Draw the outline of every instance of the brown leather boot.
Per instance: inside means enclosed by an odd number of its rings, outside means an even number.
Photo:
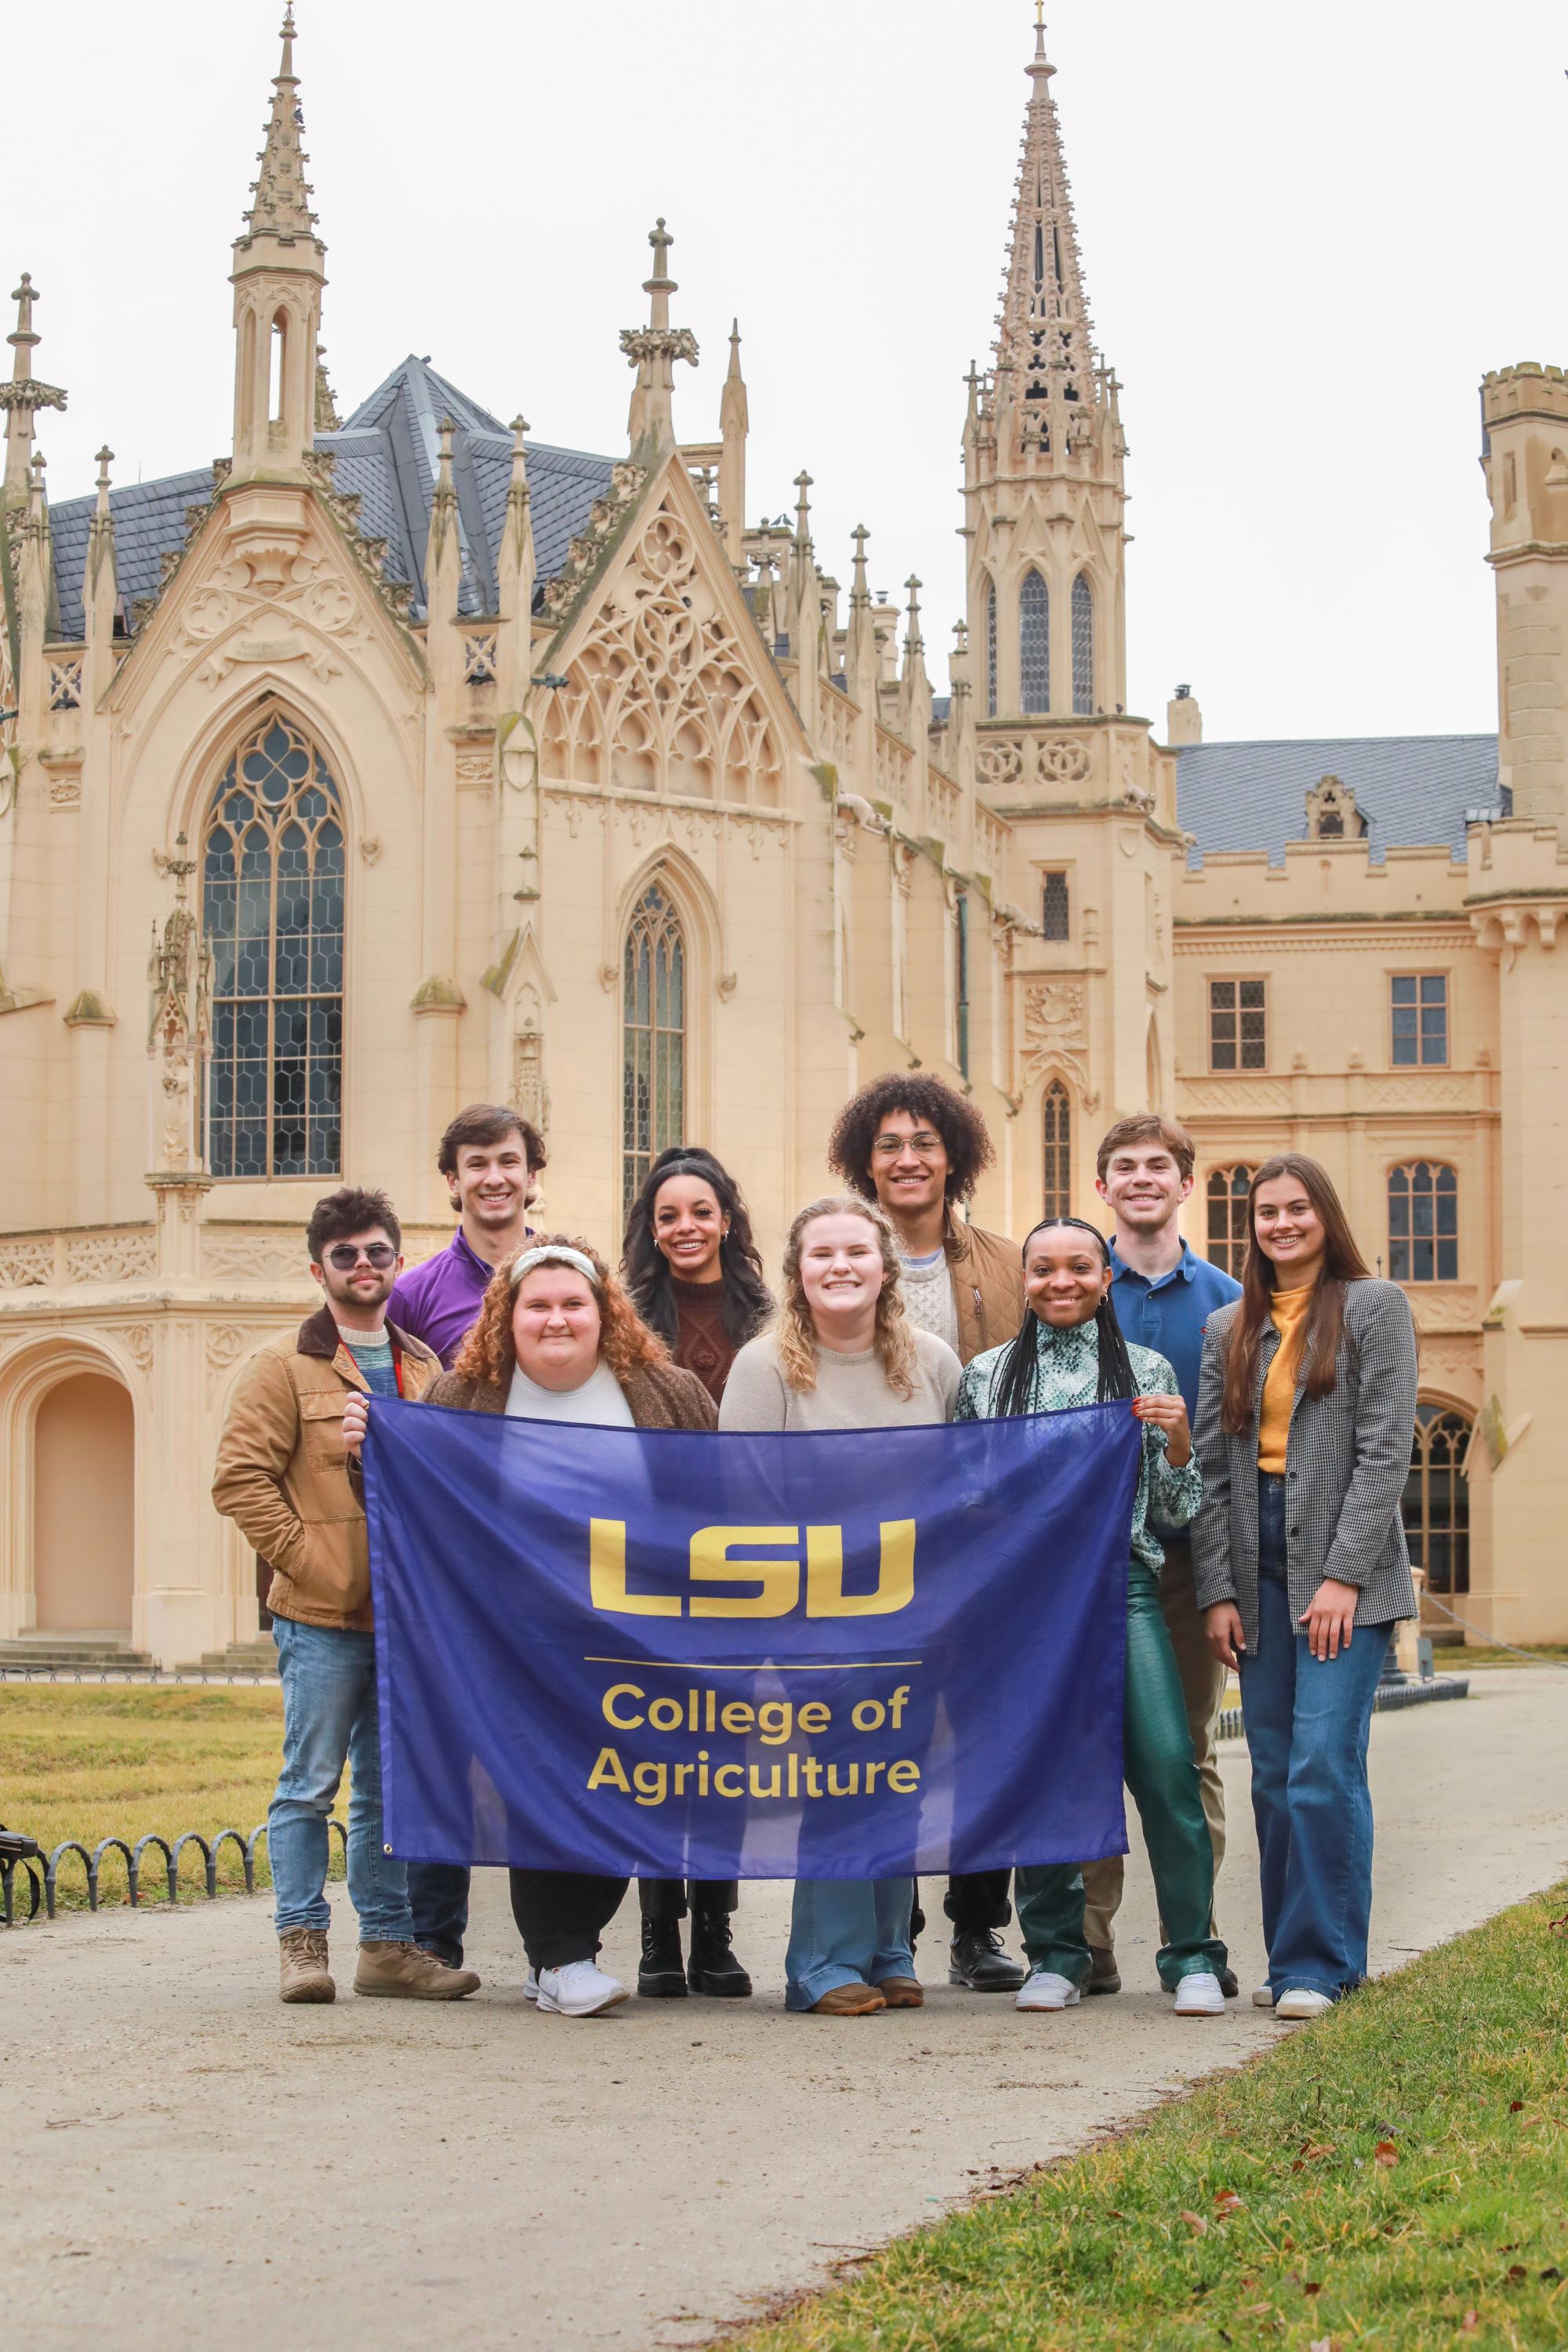
[[[331,2003],[335,1999],[335,1984],[329,1969],[328,1937],[325,1930],[303,1928],[286,1932],[279,1937],[279,2000],[286,2003]]]
[[[479,1989],[481,1979],[473,1971],[451,1967],[411,1942],[363,1941],[359,1947],[353,1986],[356,1995],[418,2000],[450,2000],[462,1998]]]
[[[918,1980],[912,1977],[892,1976],[879,1980],[876,1989],[881,1992],[887,2007],[890,2009],[916,2009],[923,2007],[923,1989]]]
[[[809,2013],[831,2016],[858,2016],[884,2011],[889,2005],[879,1990],[863,1982],[856,1981],[832,1988],[817,2000]]]

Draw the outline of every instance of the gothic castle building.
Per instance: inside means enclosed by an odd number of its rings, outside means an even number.
[[[1406,1511],[1433,1603],[1508,1640],[1568,1637],[1555,1479],[1568,1436],[1568,977],[1559,953],[1568,741],[1568,384],[1558,368],[1505,367],[1481,387],[1501,671],[1499,736],[1208,744],[1184,688],[1157,730],[1128,699],[1121,386],[1096,348],[1043,35],[1031,61],[997,342],[962,416],[967,602],[936,694],[921,606],[875,598],[858,530],[845,593],[813,534],[809,475],[796,477],[794,519],[748,524],[747,392],[733,337],[712,439],[679,439],[674,374],[697,351],[673,312],[668,234],[654,229],[646,321],[621,337],[634,377],[626,448],[601,456],[541,444],[412,357],[341,416],[318,356],[326,251],[310,205],[289,19],[250,207],[234,247],[234,414],[226,453],[168,479],[116,488],[106,447],[94,494],[50,503],[38,435],[66,394],[35,376],[37,293],[22,277],[5,409],[0,653],[0,1645],[12,1656],[93,1643],[181,1664],[256,1635],[255,1564],[207,1500],[215,1440],[239,1366],[310,1303],[300,1234],[311,1202],[341,1179],[387,1186],[422,1255],[450,1231],[433,1142],[463,1102],[510,1097],[548,1132],[551,1213],[615,1252],[627,1193],[664,1143],[700,1139],[737,1169],[769,1245],[825,1181],[824,1138],[846,1093],[880,1069],[923,1066],[973,1092],[998,1145],[979,1217],[1018,1234],[1050,1202],[1093,1213],[1094,1141],[1113,1118],[1151,1106],[1181,1118],[1199,1142],[1192,1244],[1233,1263],[1248,1170],[1289,1145],[1329,1164],[1369,1255],[1408,1287],[1422,1335],[1422,1404]]]

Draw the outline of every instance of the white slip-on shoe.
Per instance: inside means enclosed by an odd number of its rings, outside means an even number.
[[[542,2013],[559,2013],[573,2016],[594,2016],[604,2012],[628,2000],[627,1990],[617,1980],[600,1970],[593,1961],[585,1959],[553,1969],[542,1969],[537,1972],[537,2003]]]
[[[523,1987],[523,1997],[527,2002],[538,2004],[540,1997],[537,1971],[531,1966],[527,1971]]]
[[[1044,1969],[1034,1969],[1016,1995],[1015,2007],[1020,2010],[1039,2010],[1060,2011],[1079,2003],[1081,1998],[1080,1988],[1064,1976]]]
[[[1265,1983],[1255,1987],[1251,1997],[1253,2005],[1262,2009],[1273,2009],[1275,2005],[1275,1995],[1271,1987]]]
[[[1330,1997],[1312,1988],[1288,1988],[1279,1995],[1274,2004],[1274,2012],[1277,2018],[1292,2021],[1306,2021],[1321,2016],[1335,2005]]]
[[[1178,1982],[1174,1993],[1175,2014],[1183,2016],[1212,2016],[1225,2014],[1225,1997],[1217,1974],[1206,1970],[1185,1974]]]

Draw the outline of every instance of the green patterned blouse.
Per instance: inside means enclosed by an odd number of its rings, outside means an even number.
[[[1163,1551],[1147,1526],[1152,1498],[1152,1516],[1167,1528],[1185,1527],[1195,1515],[1202,1498],[1202,1480],[1195,1453],[1184,1467],[1173,1467],[1166,1459],[1167,1433],[1145,1424],[1142,1461],[1131,1525],[1131,1549],[1133,1561],[1157,1576],[1163,1564]],[[1066,1329],[1052,1328],[1036,1318],[1037,1355],[1030,1410],[1038,1412],[1067,1410],[1096,1403],[1099,1377],[1098,1335],[1094,1320]],[[963,1371],[953,1413],[955,1422],[994,1417],[992,1398],[1008,1349],[1000,1346],[975,1358]],[[1129,1343],[1128,1353],[1140,1393],[1179,1392],[1173,1367],[1159,1353]]]

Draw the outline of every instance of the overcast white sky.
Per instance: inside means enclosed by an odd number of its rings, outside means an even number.
[[[1497,699],[1476,387],[1484,370],[1523,358],[1568,361],[1562,242],[1568,38],[1560,1],[1322,0],[1305,11],[1247,0],[1056,0],[1048,35],[1097,337],[1121,376],[1129,442],[1131,706],[1160,720],[1173,683],[1192,681],[1211,738],[1491,730]],[[433,9],[414,0],[300,0],[297,59],[329,278],[322,337],[343,413],[412,349],[505,419],[522,407],[540,438],[612,453],[623,447],[630,378],[616,338],[646,314],[647,229],[661,212],[675,233],[673,317],[699,336],[701,368],[679,371],[677,429],[688,440],[713,435],[731,313],[740,314],[752,412],[748,520],[794,505],[793,475],[810,467],[820,558],[847,580],[850,528],[868,525],[874,586],[924,579],[928,656],[940,689],[962,590],[957,488],[965,365],[988,352],[1033,35],[1025,0],[677,0]],[[47,19],[11,3],[0,36],[11,83],[0,268],[40,286],[38,373],[69,389],[69,412],[42,419],[52,497],[83,492],[106,436],[120,481],[182,469],[226,447],[231,396],[228,265],[277,61],[280,0],[62,0]]]

